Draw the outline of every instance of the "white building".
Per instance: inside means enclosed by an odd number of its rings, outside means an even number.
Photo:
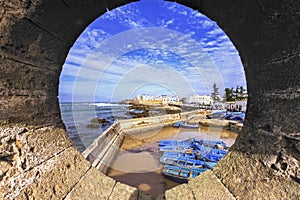
[[[196,95],[189,96],[185,98],[185,103],[189,104],[196,103],[194,104],[205,105],[211,105],[213,104],[213,100],[211,96],[205,95],[200,95],[194,94]]]
[[[154,96],[143,94],[142,95],[138,95],[133,98],[133,100],[140,102],[138,103],[143,103],[147,102],[152,101],[157,103],[159,101],[163,104],[165,105],[169,103],[176,104],[181,103],[178,96],[159,95]]]
[[[168,102],[171,103],[175,103],[179,102],[179,100],[178,96],[168,96]]]
[[[246,112],[247,106],[247,99],[243,100],[241,100],[230,102],[226,102],[225,105],[226,109],[230,111],[241,111]]]
[[[154,96],[143,94],[142,95],[138,95],[134,97],[134,100],[140,101],[141,100],[145,100],[149,101],[154,100],[162,100],[162,96]]]

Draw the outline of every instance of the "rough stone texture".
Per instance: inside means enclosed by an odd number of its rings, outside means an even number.
[[[1,156],[2,159],[9,160],[19,161],[21,163],[16,163],[12,165],[23,170],[27,170],[43,162],[51,157],[56,154],[73,145],[66,134],[65,130],[51,127],[40,128],[36,129],[30,129],[30,127],[18,126],[14,127],[1,127],[0,130],[1,133],[0,138],[1,143],[0,146],[0,150],[9,152],[13,155],[9,156]]]
[[[55,160],[63,157],[70,142],[61,131],[57,131],[58,135],[57,141],[49,129],[41,127],[63,128],[57,98],[59,77],[62,65],[71,45],[89,23],[107,10],[131,2],[130,0],[105,0],[101,1],[89,0],[82,1],[62,0],[0,0],[0,71],[0,115],[1,137],[1,168],[0,173],[1,183],[6,188],[13,184],[13,188],[0,190],[8,196],[14,196],[23,189],[20,198],[32,198],[39,195],[49,195],[55,199],[65,196],[79,177],[77,171],[63,170],[60,178],[57,173],[58,168],[40,173],[40,169]],[[214,172],[236,197],[242,199],[263,197],[264,192],[270,198],[299,199],[299,188],[300,178],[299,167],[300,153],[299,149],[300,135],[300,81],[299,70],[300,58],[299,16],[300,1],[288,0],[283,1],[233,0],[176,0],[178,2],[200,11],[215,21],[228,35],[238,50],[245,68],[249,98],[245,125],[230,153],[216,168]],[[82,162],[75,162],[75,168],[82,169],[87,165]],[[69,159],[77,160],[79,155],[71,153]],[[69,180],[67,185],[62,183],[62,176]],[[15,180],[19,180],[8,184],[8,180]],[[54,185],[61,188],[52,189]],[[9,126],[10,132],[4,129]],[[43,175],[34,175],[38,172]]]
[[[118,182],[113,189],[113,191],[110,197],[108,198],[111,200],[134,200],[138,199],[138,192],[137,188],[132,187]]]
[[[214,175],[212,171],[208,170],[199,176],[193,179],[188,183],[191,189],[195,199],[209,199],[228,200],[233,200],[235,199],[229,191],[224,186],[218,178]]]
[[[300,185],[291,179],[280,176],[278,176],[277,172],[264,166],[259,160],[260,155],[256,155],[254,154],[246,156],[242,153],[234,151],[230,151],[227,156],[222,159],[218,165],[214,168],[213,173],[224,183],[231,193],[233,193],[237,199],[300,199]]]
[[[3,186],[1,182],[1,192],[4,196],[4,198],[13,199],[26,199],[30,197],[32,199],[60,199],[64,197],[74,186],[84,174],[88,169],[90,167],[90,163],[83,158],[78,151],[73,147],[71,147],[56,155],[52,158],[46,161],[30,170],[19,172],[15,170],[15,174],[12,173],[5,183],[9,183]]]
[[[60,111],[57,105],[57,93],[49,89],[58,84],[58,79],[49,79],[49,77],[57,77],[60,73],[38,68],[35,68],[28,64],[16,62],[7,58],[0,57],[0,70],[5,73],[0,73],[0,103],[1,107],[0,114],[0,124],[7,123],[16,122],[29,123],[26,119],[30,119],[30,124],[34,123],[36,124],[41,120],[48,119],[45,122],[44,126],[60,123],[60,119],[52,116],[60,116]],[[52,100],[49,100],[50,96],[55,96]]]
[[[4,126],[0,127],[0,161],[1,167],[0,174],[1,186],[12,187],[5,192],[4,195],[15,190],[17,192],[23,188],[27,181],[22,179],[26,177],[31,177],[28,184],[35,179],[32,173],[36,167],[40,168],[43,164],[45,162],[52,159],[72,145],[66,134],[65,130],[57,128],[49,127],[40,128],[21,125],[12,126]]]
[[[166,191],[165,194],[166,200],[183,200],[181,199],[189,200],[193,200],[195,199],[192,191],[187,184],[182,184],[178,186]]]
[[[68,195],[65,200],[74,199],[80,199],[78,200],[85,199],[108,199],[110,195],[111,194],[115,184],[115,180],[106,176],[103,174],[98,170],[94,168],[91,168],[80,181],[73,189]]]

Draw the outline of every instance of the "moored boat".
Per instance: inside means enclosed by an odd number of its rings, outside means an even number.
[[[165,165],[162,170],[162,174],[167,178],[176,182],[181,183],[187,183],[191,178],[195,178],[197,176],[201,173],[202,173],[209,169],[207,168],[191,168],[178,166],[170,165]]]
[[[171,126],[176,127],[180,127],[180,125],[181,125],[185,122],[181,121],[178,121],[176,122]]]
[[[160,147],[159,150],[161,152],[185,152],[189,150],[193,150],[193,147],[189,144],[187,145],[183,145],[175,146],[177,145],[164,146]]]
[[[211,169],[218,163],[216,162],[207,162],[202,160],[198,160],[194,158],[192,158],[181,156],[177,157],[167,156],[165,155],[160,158],[160,162],[164,164],[180,166],[185,167],[189,167],[196,168],[194,167],[201,168],[206,168]]]
[[[178,146],[185,145],[189,145],[191,142],[191,140],[189,139],[185,140],[160,140],[159,142],[159,146],[176,146],[180,145]]]
[[[201,140],[194,138],[190,138],[192,139],[182,140],[161,140],[159,143],[160,151],[164,152],[165,151],[179,151],[188,150],[194,148],[194,144],[200,145],[201,146],[219,149],[228,149],[228,148],[224,142],[219,140]]]
[[[196,129],[200,127],[199,124],[195,124],[194,122],[194,124],[183,122],[185,121],[179,121],[175,122],[172,126],[174,127],[181,128]]]
[[[190,179],[195,177],[201,173],[208,169],[212,169],[217,163],[227,152],[226,148],[227,148],[226,144],[222,141],[214,140],[201,140],[194,138],[190,138],[192,139],[178,141],[176,140],[161,140],[159,144],[160,146],[160,150],[163,154],[159,161],[164,165],[162,172],[164,176],[174,181],[182,183],[186,182]],[[221,150],[215,147],[221,147]]]
[[[192,124],[184,123],[179,126],[181,128],[194,129],[198,129],[200,127],[199,124]]]

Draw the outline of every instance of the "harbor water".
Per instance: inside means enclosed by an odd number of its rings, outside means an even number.
[[[233,132],[225,130],[221,127],[215,127],[201,126],[197,129],[187,129],[171,127],[166,127],[159,130],[144,133],[140,136],[126,136],[120,150],[113,163],[109,168],[107,175],[113,178],[117,181],[136,187],[156,197],[178,184],[167,179],[162,175],[161,171],[163,166],[159,161],[161,154],[158,150],[159,141],[163,139],[182,140],[191,138],[195,138],[209,140],[220,140],[225,142],[229,148],[235,141],[237,134]],[[126,119],[130,119],[134,117],[130,114],[128,104],[87,103],[61,103],[60,107],[63,121],[66,127],[69,136],[77,148],[82,152],[91,145],[94,140],[117,120]],[[106,123],[99,123],[92,120],[95,119],[101,119]],[[199,120],[196,117],[195,121]]]

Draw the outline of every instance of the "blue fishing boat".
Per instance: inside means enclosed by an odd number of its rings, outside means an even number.
[[[162,170],[162,174],[167,178],[176,182],[181,183],[187,183],[191,178],[195,178],[197,176],[201,173],[202,173],[209,169],[207,168],[192,168],[179,166],[169,165],[165,165]]]
[[[179,126],[181,128],[194,129],[198,129],[200,127],[199,124],[192,124],[184,123]]]
[[[163,150],[160,151],[165,151],[164,149],[168,149],[167,151],[174,149],[175,152],[176,150],[176,148],[179,147],[189,147],[193,148],[193,144],[196,143],[202,146],[220,149],[218,148],[225,149],[229,149],[223,141],[215,140],[201,140],[193,138],[190,139],[177,141],[178,140],[161,140],[159,143],[160,148]],[[191,149],[189,148],[183,148],[186,149]],[[182,148],[179,149],[182,150]],[[166,148],[163,148],[164,147]]]
[[[227,111],[225,110],[224,110],[217,112],[213,112],[212,114],[206,115],[206,118],[211,119],[224,119],[226,117],[227,113]]]
[[[161,140],[159,143],[159,151],[162,152],[173,152],[171,151],[181,152],[189,150],[193,148],[192,142],[193,141],[189,139],[187,140],[178,140],[180,141],[174,140]]]
[[[195,148],[195,144],[198,148],[196,148],[196,150],[200,150],[200,147],[200,146],[205,147],[213,148],[217,149],[221,148],[222,149],[229,149],[223,141],[213,140],[201,140],[193,138],[191,139],[179,141],[173,140],[161,140],[159,143],[159,151],[162,152],[173,152],[171,151],[178,152],[182,152],[190,150],[192,150]]]
[[[201,140],[194,138],[189,139],[177,141],[178,140],[161,140],[159,144],[160,150],[163,154],[159,161],[165,165],[162,171],[164,176],[174,181],[182,183],[186,182],[190,179],[195,177],[208,169],[212,169],[217,163],[227,152],[226,148],[227,148],[226,144],[222,141],[214,140]],[[215,148],[217,147],[221,147],[221,149]]]
[[[176,122],[171,126],[176,127],[181,127],[179,126],[185,123],[183,121],[179,121],[177,122]]]
[[[183,121],[177,121],[179,122],[175,122],[172,126],[174,127],[181,128],[196,129],[200,127],[199,124],[195,124],[187,123]]]
[[[198,151],[197,158],[198,159],[211,162],[217,162],[223,158],[227,153],[227,150],[223,150],[215,149],[207,147],[202,146],[198,144],[194,143],[194,148]]]
[[[227,115],[225,119],[230,120],[238,121],[243,122],[244,122],[245,117],[245,113],[243,112],[236,112],[232,113],[228,115]]]
[[[163,152],[165,153],[161,156],[176,157],[180,157],[195,158],[196,156],[196,152],[198,151],[192,150],[187,150],[189,151],[178,152],[174,151],[176,152]]]
[[[176,146],[176,145],[163,146],[159,148],[159,151],[162,152],[185,152],[189,150],[193,150],[193,148],[191,144],[187,144],[185,145],[180,145]]]
[[[165,146],[177,146],[186,145],[190,145],[192,141],[191,139],[186,139],[188,140],[161,140],[159,141],[159,145],[160,147]]]
[[[197,150],[193,150],[191,149],[184,151],[174,151],[164,152],[164,153],[161,158],[163,160],[171,160],[169,159],[175,160],[181,158],[192,159],[205,161],[210,162],[217,162],[223,158],[227,153],[227,151],[226,150],[222,150],[214,149],[206,147],[200,147],[202,146],[198,147],[194,147],[198,149]]]
[[[195,144],[195,143],[200,145],[203,146],[213,148],[220,149],[218,148],[224,149],[228,149],[228,148],[225,142],[218,140],[203,140],[195,139],[196,138],[192,139],[192,143]]]
[[[167,156],[165,155],[160,158],[160,162],[164,164],[180,166],[185,167],[195,167],[199,168],[199,167],[211,169],[218,163],[216,162],[208,162],[201,160],[197,160],[193,158],[184,157],[184,156],[177,157]]]

